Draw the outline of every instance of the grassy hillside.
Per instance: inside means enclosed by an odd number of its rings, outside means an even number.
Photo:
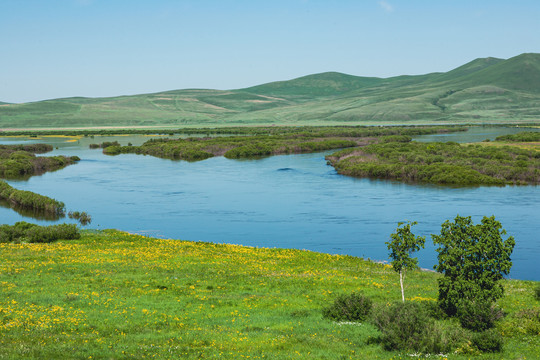
[[[338,294],[360,291],[381,305],[400,300],[398,275],[388,266],[349,256],[331,255],[298,250],[256,248],[185,241],[156,239],[109,230],[102,232],[84,232],[81,239],[52,243],[0,244],[2,259],[0,263],[0,359],[108,359],[177,358],[366,359],[411,359],[407,352],[385,351],[377,341],[379,331],[368,323],[334,322],[322,317],[322,308],[332,303]],[[505,295],[498,303],[507,315],[497,323],[497,330],[504,334],[505,347],[502,353],[479,355],[475,359],[536,359],[539,354],[539,322],[534,319],[540,308],[534,296],[535,281],[504,281]],[[437,273],[414,271],[407,274],[405,294],[408,302],[434,303],[437,296]],[[468,343],[456,343],[462,354],[450,353],[429,358],[446,359],[467,359],[476,354]]]
[[[279,81],[243,89],[223,91],[218,90],[190,89],[139,95],[107,98],[68,98],[21,104],[0,105],[0,128],[122,126],[208,126],[290,124],[305,125],[399,123],[427,123],[442,122],[465,123],[488,123],[537,122],[540,118],[540,54],[523,54],[507,60],[492,58],[477,59],[446,73],[436,73],[414,76],[401,76],[384,79],[355,76],[333,72],[311,75],[287,81]]]

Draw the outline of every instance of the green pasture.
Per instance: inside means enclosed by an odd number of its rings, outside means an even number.
[[[360,291],[382,305],[400,300],[399,278],[390,266],[350,256],[332,255],[300,250],[256,248],[231,245],[151,238],[112,230],[99,232],[84,231],[81,239],[44,244],[8,243],[0,244],[0,359],[100,359],[183,358],[356,359],[410,359],[412,355],[405,352],[386,352],[377,341],[379,331],[368,323],[333,322],[322,317],[322,308],[332,303],[338,294]],[[532,359],[540,357],[540,323],[529,314],[538,314],[540,306],[534,295],[535,281],[505,280],[505,296],[496,303],[506,314],[496,327],[504,336],[505,345],[502,353],[478,355],[454,353],[431,355],[435,359]],[[416,270],[406,275],[406,301],[433,302],[437,299],[437,273]],[[468,344],[455,344],[460,353],[468,349]],[[460,326],[450,321],[447,326]]]
[[[18,104],[0,104],[0,128],[56,128],[126,126],[148,127],[202,127],[256,125],[345,125],[457,123],[483,124],[488,123],[536,123],[540,118],[540,54],[523,54],[507,60],[488,58],[475,60],[449,72],[387,78],[361,77],[332,72],[311,75],[287,81],[279,81],[243,89],[231,90],[187,89],[148,94],[102,98],[87,98],[77,97]]]

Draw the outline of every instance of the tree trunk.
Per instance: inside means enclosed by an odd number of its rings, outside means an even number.
[[[403,274],[403,270],[399,272],[400,276],[400,282],[401,288],[402,300],[403,304],[405,302],[404,291]]]

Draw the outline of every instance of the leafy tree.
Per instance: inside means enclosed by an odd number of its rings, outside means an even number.
[[[503,287],[499,280],[509,273],[512,265],[510,256],[515,245],[514,238],[510,236],[505,240],[501,239],[506,232],[494,216],[482,218],[481,224],[474,225],[470,217],[462,217],[458,215],[452,224],[449,220],[443,223],[440,235],[432,235],[434,244],[439,245],[437,249],[439,263],[434,268],[445,276],[438,279],[439,291],[439,305],[450,316],[456,315],[460,309],[472,303],[479,303],[490,304],[503,295]]]
[[[411,226],[416,225],[418,222],[399,222],[395,233],[391,233],[392,242],[386,242],[390,251],[389,257],[392,259],[391,263],[395,271],[399,273],[402,298],[402,301],[405,302],[404,291],[404,284],[405,270],[409,269],[410,270],[417,268],[417,258],[411,258],[410,254],[421,249],[419,248],[424,248],[425,241],[425,237],[415,236],[411,231]]]

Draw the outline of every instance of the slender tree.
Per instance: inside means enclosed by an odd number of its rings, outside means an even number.
[[[402,299],[405,303],[404,288],[405,271],[417,268],[417,258],[412,258],[410,255],[424,247],[426,237],[416,236],[411,232],[411,226],[416,225],[418,222],[399,222],[395,233],[390,234],[392,241],[386,243],[390,252],[389,256],[394,270],[399,273]]]

